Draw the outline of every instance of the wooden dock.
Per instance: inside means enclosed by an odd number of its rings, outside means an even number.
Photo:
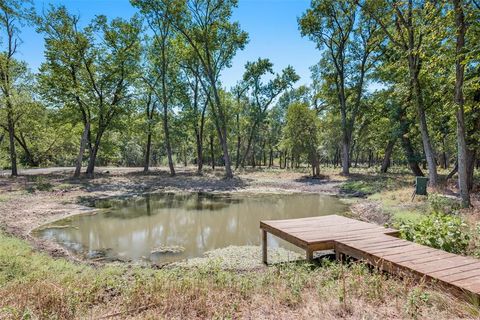
[[[314,251],[334,249],[337,258],[343,254],[368,263],[384,271],[403,276],[408,275],[434,282],[458,295],[480,298],[480,260],[470,257],[466,257],[457,255],[397,238],[398,231],[373,224],[335,215],[297,219],[266,221],[261,221],[263,257],[263,262],[267,264],[267,232],[291,243],[305,250],[307,260],[312,261]]]

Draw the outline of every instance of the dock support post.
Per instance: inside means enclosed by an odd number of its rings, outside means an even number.
[[[309,248],[307,248],[306,251],[306,260],[309,262],[313,262],[313,250]]]
[[[343,258],[342,254],[339,248],[338,247],[337,243],[335,243],[334,246],[335,257],[336,261],[341,262],[342,262]]]
[[[264,264],[268,265],[267,256],[267,232],[263,229],[261,229],[262,235],[262,260]]]

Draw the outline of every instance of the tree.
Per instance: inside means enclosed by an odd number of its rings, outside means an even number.
[[[463,86],[464,86],[465,68],[465,39],[467,28],[465,21],[464,8],[463,0],[452,0],[455,13],[456,39],[455,80],[455,94],[454,99],[456,106],[457,134],[458,183],[463,207],[470,207],[470,198],[468,186],[467,167],[467,152],[465,120]]]
[[[273,68],[273,64],[267,59],[263,59],[259,58],[256,62],[247,62],[244,73],[242,86],[245,88],[243,92],[250,95],[249,104],[251,107],[249,111],[250,118],[250,129],[248,135],[247,146],[240,163],[243,166],[250,151],[253,139],[257,132],[259,125],[265,121],[270,106],[277,97],[294,83],[300,79],[291,66],[284,69],[281,73],[274,76],[274,78],[265,83],[263,80],[264,76],[274,75]]]
[[[426,39],[430,33],[435,29],[429,26],[440,12],[434,2],[426,1],[422,1],[416,2],[412,0],[404,1],[376,0],[372,0],[365,3],[359,2],[362,7],[369,16],[376,21],[395,48],[401,52],[408,66],[408,72],[412,94],[415,103],[424,150],[429,170],[429,184],[436,187],[438,179],[435,154],[427,125],[423,87],[420,78],[420,74],[422,70],[423,54],[427,43]]]
[[[312,167],[312,176],[317,177],[320,175],[319,159],[317,150],[318,144],[319,123],[315,110],[309,109],[306,103],[295,102],[288,107],[286,117],[286,121],[284,129],[284,139],[286,140],[286,144],[291,148],[293,154],[300,156],[302,155],[306,155]]]
[[[324,80],[331,83],[338,101],[338,106],[341,117],[342,139],[342,173],[348,175],[351,162],[350,156],[353,130],[361,107],[366,84],[366,78],[378,59],[377,49],[381,42],[378,32],[378,28],[372,19],[364,16],[357,6],[355,1],[351,0],[334,1],[312,0],[311,7],[299,20],[300,29],[303,36],[307,36],[316,43],[317,47],[324,52],[321,63],[322,73],[326,75]]]
[[[18,176],[17,163],[17,156],[15,146],[15,125],[19,117],[17,113],[19,106],[15,106],[14,97],[15,86],[18,85],[17,81],[24,71],[18,70],[27,68],[16,60],[15,62],[15,57],[19,45],[21,41],[19,37],[20,33],[19,26],[30,20],[33,16],[33,9],[28,7],[32,1],[5,0],[0,3],[0,26],[6,39],[2,41],[5,46],[0,53],[0,86],[2,97],[1,106],[6,112],[6,125],[8,130],[11,173],[12,176]]]
[[[141,26],[140,20],[134,16],[129,22],[118,18],[108,22],[105,16],[98,16],[84,29],[80,30],[78,17],[68,13],[65,7],[51,8],[41,21],[39,30],[45,34],[46,48],[46,61],[41,67],[39,76],[43,95],[49,101],[60,108],[64,107],[72,109],[72,115],[76,121],[82,120],[84,127],[78,159],[82,159],[84,147],[88,143],[89,159],[86,173],[88,177],[93,177],[96,160],[103,135],[109,128],[118,115],[124,111],[131,94],[130,90],[134,80],[139,61],[140,44],[139,37]]]
[[[179,73],[179,64],[176,60],[178,59],[179,53],[175,39],[177,35],[169,20],[163,19],[159,14],[146,14],[147,22],[154,35],[148,49],[149,53],[147,58],[152,66],[149,70],[150,75],[142,77],[155,94],[162,108],[162,117],[163,129],[165,137],[164,142],[168,160],[170,175],[174,177],[175,173],[171,143],[169,119],[169,113],[174,99],[177,92]]]
[[[201,174],[203,169],[204,159],[204,151],[203,144],[205,129],[205,125],[208,106],[210,102],[209,94],[204,92],[200,83],[198,70],[199,66],[195,58],[189,57],[183,64],[182,68],[183,72],[183,81],[185,84],[182,98],[183,112],[193,130],[195,137],[197,173]]]
[[[231,61],[238,49],[243,49],[248,40],[248,35],[240,29],[239,24],[230,22],[232,14],[232,8],[237,6],[237,0],[131,0],[132,4],[140,9],[143,15],[153,15],[168,22],[182,37],[191,49],[200,64],[199,77],[203,89],[210,94],[210,105],[218,137],[222,148],[227,179],[233,177],[233,173],[231,169],[231,162],[228,147],[228,119],[225,104],[223,106],[220,91],[220,81],[221,71],[230,65]]]

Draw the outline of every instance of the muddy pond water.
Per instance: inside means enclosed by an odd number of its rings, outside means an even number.
[[[35,236],[56,241],[69,250],[88,259],[132,261],[145,261],[157,263],[164,263],[202,256],[205,251],[231,246],[260,245],[259,220],[296,218],[334,214],[343,214],[346,210],[346,205],[336,198],[331,196],[311,194],[223,194],[201,193],[162,193],[124,199],[100,200],[95,203],[96,207],[101,209],[92,214],[77,215],[48,224],[34,231]],[[268,246],[279,246],[294,249],[283,241],[270,236]]]

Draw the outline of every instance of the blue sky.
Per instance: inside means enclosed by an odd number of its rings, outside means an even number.
[[[310,83],[310,74],[309,67],[315,64],[319,59],[320,54],[313,43],[300,36],[296,19],[309,7],[310,0],[239,0],[239,5],[234,12],[234,20],[239,21],[243,29],[249,33],[250,41],[244,50],[237,53],[231,68],[224,71],[222,79],[224,85],[228,88],[241,79],[245,63],[261,57],[268,58],[272,61],[277,72],[289,65],[293,66],[301,78],[298,84]],[[48,7],[50,3],[57,5],[62,3],[73,13],[80,15],[82,21],[86,23],[97,14],[104,14],[111,18],[116,17],[129,17],[137,11],[131,6],[128,0],[33,0],[38,11]],[[18,58],[28,62],[32,70],[36,72],[43,60],[43,37],[35,32],[34,28],[25,28],[22,34],[23,43],[20,48]]]

